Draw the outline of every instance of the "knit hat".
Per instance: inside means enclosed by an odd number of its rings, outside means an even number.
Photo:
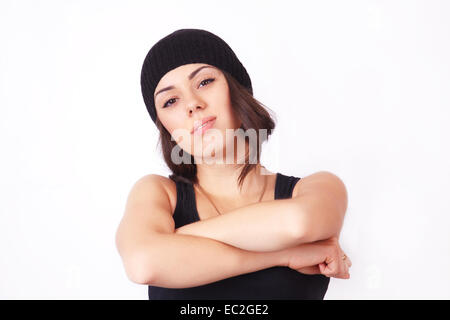
[[[141,89],[146,107],[153,121],[156,123],[156,110],[154,102],[154,91],[161,78],[169,71],[185,64],[196,63],[205,63],[216,67],[229,73],[253,95],[251,80],[245,68],[239,60],[236,55],[226,42],[214,34],[208,31],[200,29],[179,29],[159,40],[149,51],[143,63],[141,74]]]

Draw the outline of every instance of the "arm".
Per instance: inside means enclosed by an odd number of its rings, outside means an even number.
[[[297,244],[311,242],[328,239],[334,236],[339,238],[344,219],[345,213],[347,209],[348,197],[347,191],[345,186],[341,179],[332,173],[325,171],[320,171],[302,179],[299,183],[299,188],[297,194],[292,199],[297,205],[297,221],[296,225],[298,228],[298,239]]]
[[[245,250],[262,251],[268,251],[284,249],[299,244],[323,240],[339,235],[347,205],[347,195],[345,187],[341,180],[331,173],[322,171],[301,179],[296,186],[296,195],[291,198],[260,202],[239,208],[219,216],[185,225],[175,230],[176,234],[192,235],[214,239]]]
[[[186,235],[175,234],[171,208],[168,196],[161,181],[164,177],[156,175],[148,175],[138,181],[133,187],[128,197],[125,212],[116,233],[116,246],[122,259],[128,278],[136,283],[179,288],[196,286],[274,266],[288,266],[288,256],[283,251],[265,252],[256,252],[246,251],[211,239]]]
[[[153,277],[149,279],[145,279],[143,283],[147,284],[172,288],[182,288],[202,285],[221,280],[227,278],[276,266],[287,266],[286,257],[282,251],[264,252],[258,252],[246,251],[211,239],[187,235],[169,234],[160,234],[153,237],[153,243],[151,247],[148,251],[153,262],[149,267],[152,271]]]
[[[213,239],[242,249],[261,252],[279,250],[290,247],[299,242],[298,235],[298,228],[295,223],[297,223],[298,207],[297,202],[290,199],[279,199],[275,200],[267,201],[252,204],[232,210],[222,215],[204,220],[197,221],[183,226],[175,230],[176,234],[189,235]]]

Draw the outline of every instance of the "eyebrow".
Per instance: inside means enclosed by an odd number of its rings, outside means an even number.
[[[190,80],[201,70],[205,68],[212,68],[214,67],[207,65],[203,65],[205,66],[202,66],[193,71],[188,77],[189,81]],[[167,87],[166,87],[160,90],[155,94],[155,99],[158,94],[168,90],[170,90],[176,88],[172,85]]]

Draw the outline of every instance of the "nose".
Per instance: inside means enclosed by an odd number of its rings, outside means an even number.
[[[192,116],[194,112],[194,110],[199,109],[203,109],[203,106],[199,105],[195,105],[197,106],[193,106],[189,108],[189,116]]]
[[[194,94],[190,94],[189,99],[186,104],[187,106],[188,116],[192,116],[196,110],[205,108],[205,104],[198,96]]]

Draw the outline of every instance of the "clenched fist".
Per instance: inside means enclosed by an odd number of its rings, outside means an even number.
[[[328,277],[332,277],[344,279],[350,279],[349,269],[352,264],[350,258],[343,259],[344,253],[342,249],[340,248],[337,237],[331,237],[329,239],[308,243],[285,249],[285,253],[288,257],[287,262],[288,267],[304,274],[322,274]]]

